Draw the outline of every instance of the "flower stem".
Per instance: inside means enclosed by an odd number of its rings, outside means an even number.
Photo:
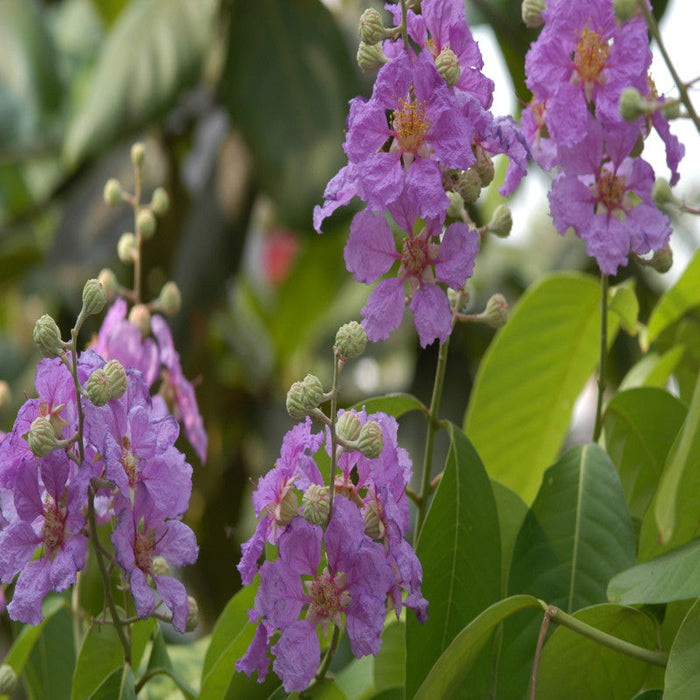
[[[340,629],[336,624],[334,627],[332,638],[323,660],[314,678],[314,683],[318,683],[322,681],[327,673],[337,648],[340,636]]]
[[[532,673],[531,680],[531,687],[530,700],[536,700],[536,689],[539,664],[542,649],[552,616],[552,611],[557,609],[550,605],[545,611],[538,639]]]
[[[605,380],[607,349],[607,313],[608,281],[607,275],[601,272],[601,321],[599,375],[597,384],[598,390],[595,423],[593,434],[593,442],[598,442],[602,430],[603,414],[603,398],[605,387]]]
[[[417,504],[417,511],[415,535],[414,540],[418,538],[426,516],[428,500],[431,492],[431,474],[434,449],[435,435],[440,425],[437,417],[443,388],[446,366],[447,354],[449,343],[449,336],[447,341],[440,346],[432,395],[428,418],[428,424],[425,448],[421,488]]]
[[[329,426],[331,439],[331,459],[329,489],[329,504],[328,523],[332,517],[337,463],[337,444],[338,444],[335,426],[336,426],[337,402],[338,393],[337,388],[341,360],[334,347],[334,367],[331,391],[330,410],[330,422]]]
[[[409,51],[410,47],[407,30],[407,0],[401,0],[401,9],[402,17],[400,29],[401,35],[405,50]]]

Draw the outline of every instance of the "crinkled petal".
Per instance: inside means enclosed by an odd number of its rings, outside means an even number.
[[[320,661],[320,646],[315,624],[305,620],[299,620],[284,629],[278,642],[272,648],[272,652],[275,656],[272,668],[282,681],[286,692],[301,692],[309,686],[318,668]]]
[[[445,343],[451,332],[451,311],[449,301],[444,291],[434,284],[421,284],[418,290],[414,293],[410,307],[414,315],[415,326],[418,333],[421,346],[425,348],[437,339],[441,344]]]
[[[45,557],[30,562],[22,571],[15,586],[12,600],[8,606],[7,611],[11,618],[18,621],[36,626],[43,620],[42,602],[50,590],[49,560]]]
[[[479,236],[475,229],[470,229],[465,223],[453,223],[447,228],[443,237],[435,264],[435,271],[437,280],[446,284],[454,289],[459,289],[465,284],[466,278],[472,275],[475,259],[479,249]]]
[[[270,665],[270,658],[268,654],[269,642],[269,636],[266,628],[263,623],[259,623],[256,629],[254,637],[244,656],[236,661],[235,668],[238,673],[242,672],[251,677],[255,670],[258,675],[257,679],[259,683],[264,682]]]
[[[399,326],[405,310],[405,300],[402,280],[395,278],[381,281],[370,295],[366,305],[362,308],[363,326],[371,342],[387,339],[393,330]]]
[[[172,612],[172,624],[175,629],[184,634],[189,610],[189,606],[187,592],[185,586],[178,580],[170,576],[155,576],[156,590],[163,601]]]
[[[384,217],[365,209],[354,216],[350,228],[349,238],[344,250],[344,257],[347,269],[355,278],[359,282],[370,284],[374,282],[382,275],[388,271],[399,256],[396,250],[396,244],[389,225]]]
[[[267,515],[263,520],[259,522],[253,535],[249,540],[242,544],[242,555],[237,567],[240,574],[243,585],[249,585],[253,582],[254,577],[258,570],[258,562],[263,552],[268,530],[270,526],[270,519]]]
[[[156,602],[155,595],[152,589],[148,586],[144,572],[137,567],[132,570],[130,578],[130,589],[135,606],[137,615],[143,619],[150,617],[154,613]]]

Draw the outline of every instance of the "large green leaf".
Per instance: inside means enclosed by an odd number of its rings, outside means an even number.
[[[574,402],[599,361],[601,284],[591,276],[557,274],[546,278],[530,288],[515,307],[509,321],[499,332],[485,355],[476,378],[465,420],[465,431],[478,451],[489,474],[514,490],[527,502],[531,502],[540,483],[543,471],[556,457],[568,428]],[[618,324],[617,314],[609,314],[608,338],[612,341]]]
[[[557,627],[545,645],[542,654],[538,676],[537,691],[538,700],[556,700],[563,698],[570,700],[626,700],[641,689],[649,668],[648,664],[601,645],[564,627]],[[615,605],[603,604],[577,611],[574,617],[601,631],[641,647],[652,650],[656,649],[656,626],[650,617],[634,609]]]
[[[454,639],[432,668],[415,695],[415,700],[430,700],[434,698],[444,698],[453,697],[463,685],[468,674],[494,629],[505,619],[516,612],[529,608],[546,609],[540,601],[530,595],[517,595],[497,602],[485,610],[464,628]]]
[[[668,290],[660,299],[650,316],[647,331],[647,338],[649,343],[653,342],[660,334],[692,308],[700,305],[700,286],[697,281],[700,277],[700,250],[698,250],[675,285]]]
[[[427,413],[427,409],[423,403],[413,395],[406,393],[396,393],[383,396],[370,398],[359,402],[353,407],[357,410],[365,409],[367,413],[384,412],[396,418],[398,418],[408,412],[416,410]]]
[[[93,622],[84,638],[79,652],[72,684],[71,700],[83,700],[90,697],[113,671],[120,669],[124,666],[124,653],[115,626],[108,624],[101,624]]]
[[[685,618],[670,650],[668,663],[665,678],[664,700],[685,700],[700,697],[700,599],[692,607]]]
[[[115,669],[94,692],[91,696],[89,700],[136,700],[135,683],[135,678],[131,666]]]
[[[621,327],[631,335],[635,335],[637,331],[637,326],[639,310],[639,303],[635,291],[635,282],[633,277],[611,289],[611,296],[608,309],[619,317]]]
[[[663,387],[678,365],[685,351],[684,345],[676,345],[664,353],[650,352],[643,356],[629,371],[625,376],[619,386],[620,391],[642,386],[653,387]]]
[[[394,620],[386,624],[382,634],[382,646],[374,664],[374,686],[377,691],[403,685],[405,678],[406,652],[405,643],[405,626],[403,622]]]
[[[451,444],[444,472],[418,540],[416,551],[423,567],[422,593],[430,605],[427,623],[420,625],[412,614],[407,614],[406,631],[406,697],[412,697],[437,660],[464,626],[500,597],[501,559],[498,516],[490,482],[478,455],[469,441],[457,427],[449,424]],[[457,697],[483,697],[488,688],[489,666],[481,664]]]
[[[507,590],[507,584],[513,551],[518,533],[527,514],[529,509],[522,499],[513,491],[496,480],[491,481],[498,512],[501,541],[502,569],[502,593],[505,594]]]
[[[182,90],[200,76],[203,58],[212,40],[213,18],[216,7],[214,0],[132,0],[119,15],[102,48],[95,69],[85,93],[85,101],[77,109],[69,124],[63,150],[64,160],[72,167],[85,157],[92,155],[124,133],[140,128],[174,106]]]
[[[527,593],[570,613],[587,606],[607,601],[606,589],[610,578],[616,573],[632,566],[635,561],[635,539],[631,520],[616,470],[606,453],[596,443],[568,450],[544,475],[541,487],[519,533],[514,550],[508,585],[509,594]],[[498,678],[498,697],[518,698],[525,694],[542,616],[525,611],[506,621],[504,627]]]
[[[641,387],[618,393],[610,402],[605,410],[604,429],[605,447],[617,469],[632,517],[642,519],[654,495],[670,448],[683,422],[687,411],[681,402],[665,390],[649,387]]]

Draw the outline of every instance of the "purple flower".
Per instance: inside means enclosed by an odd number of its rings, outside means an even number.
[[[530,152],[533,158],[544,170],[549,171],[558,164],[558,154],[556,144],[549,134],[546,124],[547,100],[540,102],[533,97],[532,101],[526,106],[521,115],[521,123],[522,133],[528,143]]]

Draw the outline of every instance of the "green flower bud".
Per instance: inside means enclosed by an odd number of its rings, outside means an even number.
[[[18,681],[16,673],[10,665],[6,664],[2,664],[0,667],[0,695],[10,695],[15,691]]]
[[[5,380],[0,380],[0,410],[3,410],[9,406],[11,402],[11,392],[9,384]]]
[[[641,116],[645,114],[648,110],[648,104],[643,98],[639,90],[633,87],[627,87],[622,90],[619,100],[618,110],[620,114],[625,121],[631,122],[635,121]]]
[[[488,231],[493,234],[501,238],[505,238],[508,237],[512,229],[512,216],[509,207],[505,204],[500,204],[496,209],[488,226]]]
[[[446,82],[449,89],[453,88],[459,79],[461,72],[458,57],[450,47],[444,47],[435,60],[435,66]]]
[[[119,293],[120,287],[116,276],[112,270],[108,268],[103,268],[100,272],[97,278],[104,288],[108,300],[112,299]]]
[[[666,204],[678,204],[678,200],[673,194],[671,187],[668,181],[662,178],[656,178],[652,190],[652,198],[655,204],[660,207]]]
[[[467,222],[467,215],[463,199],[458,193],[451,190],[445,191],[450,201],[446,214],[446,218],[451,221]]]
[[[132,145],[130,154],[132,162],[136,167],[140,167],[143,163],[145,156],[145,148],[144,144],[140,142],[137,142]]]
[[[83,289],[82,296],[83,310],[86,315],[93,315],[101,312],[106,304],[107,300],[107,295],[105,289],[98,279],[93,278],[87,281]]]
[[[667,246],[655,252],[652,258],[648,263],[648,265],[660,273],[665,273],[672,267],[673,261],[673,254],[669,244]]]
[[[362,428],[358,440],[358,449],[366,458],[373,459],[378,458],[384,448],[384,441],[382,427],[375,421],[368,421]]]
[[[112,359],[107,362],[103,368],[103,371],[107,379],[110,393],[110,400],[118,399],[124,394],[128,385],[128,379],[125,368],[118,360]]]
[[[356,58],[359,66],[362,72],[369,74],[377,72],[381,67],[390,60],[384,55],[381,44],[368,44],[364,42],[360,42]]]
[[[370,8],[363,12],[359,24],[359,33],[361,41],[369,45],[374,45],[381,41],[385,36],[385,28],[380,14],[376,9]]]
[[[108,205],[113,206],[120,204],[123,200],[123,193],[121,185],[116,178],[109,178],[105,185],[103,193],[104,200]]]
[[[138,304],[133,306],[128,315],[128,319],[137,326],[143,335],[146,336],[150,332],[151,314],[147,307],[143,304]]]
[[[118,243],[117,251],[120,261],[127,263],[133,262],[136,258],[138,253],[138,246],[135,235],[130,232],[122,234]]]
[[[285,526],[290,523],[293,518],[299,515],[299,505],[297,493],[294,489],[288,486],[280,503],[277,511],[274,515],[274,520],[281,526]]]
[[[151,200],[150,206],[151,210],[155,216],[160,217],[164,216],[168,211],[170,204],[169,196],[166,190],[162,187],[157,187],[154,191]]]
[[[522,19],[525,25],[530,28],[535,28],[541,26],[544,21],[541,13],[546,9],[546,4],[545,0],[523,0],[521,7],[521,13]]]
[[[91,374],[85,387],[85,391],[88,398],[94,406],[103,406],[108,403],[111,398],[111,393],[108,376],[103,369],[95,369]]]
[[[493,180],[495,173],[495,169],[493,161],[489,154],[480,147],[477,147],[477,160],[473,167],[479,176],[482,188],[488,186]]]
[[[613,7],[616,17],[623,22],[627,21],[635,16],[637,9],[637,0],[613,0]]]
[[[470,168],[459,175],[454,185],[454,190],[459,193],[465,203],[470,204],[476,202],[480,195],[481,191],[481,179],[478,173],[474,168]]]
[[[336,433],[341,440],[348,442],[353,442],[358,440],[362,426],[361,421],[358,415],[351,411],[345,411],[338,419],[336,426]]]
[[[662,110],[662,114],[664,118],[670,121],[679,118],[680,114],[680,103],[676,100],[672,100],[663,104]]]
[[[488,300],[485,311],[479,314],[479,318],[488,325],[494,328],[499,328],[506,324],[509,311],[507,301],[503,295],[496,293]]]
[[[168,561],[163,557],[158,555],[153,558],[151,570],[153,576],[167,576],[171,575],[170,567]]]
[[[185,632],[193,632],[197,627],[199,623],[199,615],[198,604],[193,596],[188,595],[188,613],[185,628]]]
[[[384,537],[386,530],[379,513],[379,505],[375,500],[371,500],[367,505],[365,509],[364,518],[365,534],[373,540],[380,540]]]
[[[136,229],[146,240],[150,239],[154,235],[156,228],[156,221],[153,213],[150,209],[146,208],[139,211],[136,220]]]
[[[354,359],[360,356],[365,350],[368,340],[366,332],[360,323],[352,321],[340,327],[336,334],[335,341],[336,354],[345,359]]]
[[[27,437],[29,448],[32,453],[38,458],[45,457],[58,447],[58,441],[52,424],[50,420],[47,416],[39,415],[31,424]]]
[[[304,418],[322,403],[325,398],[325,396],[321,382],[317,377],[311,374],[307,374],[303,381],[295,382],[289,390],[286,399],[286,407],[289,414],[292,418],[299,419]]]
[[[159,295],[157,304],[159,309],[164,313],[171,316],[177,314],[181,307],[181,295],[176,283],[172,281],[168,281],[164,285],[161,290]]]
[[[317,525],[323,525],[327,522],[330,508],[330,501],[329,488],[323,485],[312,483],[307,489],[303,496],[302,503],[303,514],[305,519],[312,524]]]
[[[59,329],[53,318],[47,314],[43,314],[36,322],[33,331],[33,339],[35,343],[44,357],[51,358],[59,356],[64,349],[64,344],[61,338]]]

